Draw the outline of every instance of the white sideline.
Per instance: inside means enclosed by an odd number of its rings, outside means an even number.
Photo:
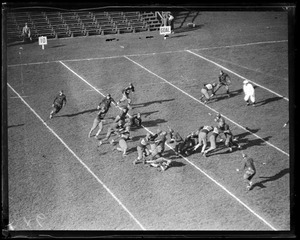
[[[209,59],[204,57],[199,54],[193,52],[189,50],[187,50],[185,51],[195,55],[196,56],[205,60],[223,69],[224,69],[229,72],[235,75],[244,80],[248,80],[248,81],[253,83],[258,86],[276,95],[286,100],[287,101],[289,101],[289,99],[269,89],[268,88],[261,85],[240,75],[229,69]]]
[[[175,85],[166,80],[158,75],[154,73],[145,67],[133,60],[126,56],[124,56],[124,57],[140,67],[167,83],[180,91],[196,101],[202,104],[203,105],[216,113],[218,113],[219,112],[215,110],[202,102],[198,99],[192,96],[181,89]],[[262,138],[256,134],[248,130],[239,124],[230,119],[224,115],[222,113],[222,116],[228,120],[256,137],[260,139],[270,146],[276,149],[282,153],[289,157],[289,154],[272,144]]]
[[[49,127],[45,121],[41,118],[19,94],[17,91],[16,91],[7,83],[8,85],[11,89],[23,102],[36,116],[48,129],[56,138],[60,140],[60,141],[69,151],[93,176],[107,191],[118,203],[130,216],[141,228],[143,230],[145,230],[144,226],[136,219],[133,215],[122,203],[112,192],[96,175],[80,158],[76,155],[60,137],[55,133],[53,129]]]
[[[124,57],[124,55],[115,55],[117,56],[100,57],[94,58],[74,59],[56,60],[52,61],[40,62],[31,63],[15,64],[8,65],[8,67],[15,67],[19,66],[36,65],[41,64],[56,63],[61,61],[65,62],[84,61],[107,59],[119,58]],[[208,47],[196,49],[190,49],[191,51],[194,50],[196,51],[203,50],[217,49],[224,48],[238,47],[254,45],[265,44],[279,43],[283,42],[287,42],[287,40],[279,40],[277,41],[272,41],[258,42],[241,44],[229,45],[225,46],[213,47]],[[126,56],[131,57],[146,56],[150,55],[163,54],[169,54],[183,52],[187,51],[185,50],[177,50],[175,51],[167,51],[155,53],[148,53],[134,54],[126,55]]]
[[[277,231],[277,229],[275,228],[263,218],[255,212],[243,202],[228,190],[226,188],[211,177],[204,171],[197,166],[186,158],[182,156],[184,159],[197,169],[207,177],[220,187],[231,196],[236,200],[248,210],[262,221],[273,230]],[[65,64],[63,62],[59,62],[63,65],[74,74],[83,81],[96,91],[103,96],[105,96],[106,95],[102,93],[95,87],[82,77]],[[143,128],[149,132],[152,133],[151,131],[142,125]],[[170,146],[167,144],[166,144],[168,147],[174,151],[174,149]]]

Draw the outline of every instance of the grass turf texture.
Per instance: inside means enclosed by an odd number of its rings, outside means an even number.
[[[96,114],[95,108],[102,96],[64,66],[58,60],[93,58],[149,53],[159,53],[154,55],[138,55],[129,57],[160,77],[154,75],[122,56],[105,59],[74,61],[61,61],[105,95],[109,92],[117,101],[121,96],[121,89],[131,82],[137,87],[133,96],[133,108],[129,114],[141,112],[144,126],[153,132],[158,128],[167,129],[167,124],[184,136],[202,125],[213,124],[214,113],[210,116],[211,110],[162,80],[163,78],[197,99],[201,96],[200,90],[204,82],[216,81],[220,68],[185,51],[175,52],[179,50],[223,46],[255,42],[287,40],[287,24],[285,13],[203,13],[197,17],[196,22],[203,23],[202,27],[192,31],[175,34],[166,41],[156,33],[126,34],[118,36],[119,41],[106,42],[104,37],[79,38],[48,41],[44,51],[36,44],[23,45],[21,61],[25,63],[46,62],[50,63],[8,67],[8,82],[28,103],[116,196],[147,230],[270,230],[270,228],[226,192],[184,159],[176,158],[171,150],[166,147],[166,156],[173,159],[172,166],[164,174],[139,164],[135,166],[131,163],[137,156],[135,149],[139,139],[147,133],[143,128],[134,130],[132,134],[134,141],[128,143],[129,155],[123,159],[120,152],[114,151],[109,143],[97,148],[97,140],[86,137]],[[20,100],[15,98],[15,94],[8,87],[9,205],[10,220],[15,229],[60,230],[140,230],[139,226],[82,165]],[[253,190],[247,191],[240,172],[235,171],[242,166],[241,151],[227,153],[222,146],[212,156],[205,158],[198,153],[191,155],[188,159],[222,185],[278,230],[290,230],[289,157],[227,120],[247,155],[260,162],[267,162],[264,166],[258,164]],[[234,94],[228,99],[223,97],[224,89],[219,91],[209,106],[242,126],[247,126],[251,131],[289,154],[289,128],[282,128],[288,117],[288,102],[261,88],[256,87],[257,107],[246,107],[243,98],[241,79],[229,73],[232,78],[230,89]],[[221,65],[282,95],[287,96],[288,88],[287,42],[193,51]],[[50,121],[49,115],[54,97],[63,88],[69,103]],[[20,63],[19,45],[8,47],[8,64]],[[104,137],[109,124],[119,112],[113,105],[107,116],[107,121],[100,136]],[[23,74],[23,86],[20,80],[21,69]],[[153,39],[146,39],[146,35],[154,35]],[[37,219],[38,214],[43,214],[44,218]],[[158,54],[163,51],[172,51],[165,54]]]

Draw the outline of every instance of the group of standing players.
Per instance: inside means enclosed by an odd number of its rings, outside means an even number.
[[[172,161],[163,157],[163,155],[167,141],[167,136],[171,137],[169,143],[174,144],[174,151],[177,156],[187,156],[196,152],[201,146],[201,154],[206,157],[216,150],[217,138],[221,138],[219,142],[223,142],[231,153],[234,147],[240,150],[241,146],[237,142],[223,116],[219,112],[215,119],[216,126],[202,126],[195,131],[189,134],[184,139],[180,134],[169,127],[167,131],[163,131],[158,128],[156,133],[147,133],[145,137],[141,138],[136,148],[138,156],[133,162],[133,164],[143,163],[155,167],[161,171],[165,171],[170,165]],[[128,111],[132,109],[129,94],[136,90],[131,82],[130,85],[122,90],[122,98],[117,102],[108,94],[104,97],[97,107],[98,112],[88,135],[89,139],[92,135],[92,133],[98,126],[98,130],[94,137],[99,141],[98,146],[101,146],[104,142],[109,141],[110,136],[113,134],[118,137],[111,140],[109,144],[114,145],[114,150],[121,151],[123,157],[127,155],[127,141],[131,140],[130,133],[131,128],[141,126],[142,121],[140,112],[130,117]],[[223,85],[225,87],[227,96],[230,97],[229,88],[231,81],[229,75],[221,70],[218,83],[206,83],[201,90],[202,95],[200,99],[205,105]],[[252,187],[252,179],[256,172],[253,159],[248,157],[243,153],[244,165],[243,167],[245,171],[244,178],[247,182],[247,188],[249,191]],[[115,118],[108,128],[106,136],[101,140],[99,136],[103,128],[104,119],[111,106],[111,102],[122,111]],[[50,119],[64,107],[67,101],[65,94],[61,90],[59,94],[55,99],[52,106],[54,108],[50,114]],[[123,101],[127,101],[127,105],[120,106]],[[207,141],[211,142],[209,148],[207,148]],[[116,143],[118,143],[119,147],[115,147]],[[220,137],[224,134],[224,138]],[[211,95],[208,94],[211,90]]]

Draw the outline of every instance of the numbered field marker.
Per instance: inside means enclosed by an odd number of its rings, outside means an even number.
[[[166,35],[171,34],[171,27],[169,26],[161,26],[160,29],[160,35]]]
[[[47,45],[47,37],[46,36],[43,36],[39,37],[39,45],[42,45],[42,49],[44,50],[44,45]]]

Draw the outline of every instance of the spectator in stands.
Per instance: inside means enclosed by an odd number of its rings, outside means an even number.
[[[172,27],[171,28],[171,34],[174,34],[174,17],[170,12],[168,15],[168,26]]]
[[[24,43],[27,39],[31,39],[29,40],[32,41],[31,31],[30,28],[29,28],[27,23],[26,22],[24,28],[23,26],[22,33],[23,41]]]

